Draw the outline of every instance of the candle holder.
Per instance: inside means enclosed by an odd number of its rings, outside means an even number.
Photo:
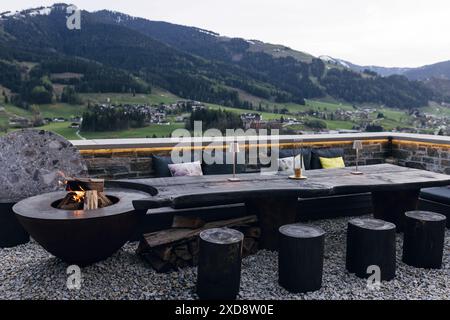
[[[356,166],[355,171],[352,171],[351,174],[356,175],[363,175],[363,172],[362,172],[358,170],[359,164],[359,151],[363,149],[363,144],[361,140],[355,140],[353,144],[353,148],[356,152]]]
[[[289,177],[290,179],[299,180],[305,180],[308,178],[307,177],[303,175],[302,165],[303,163],[303,140],[301,139],[296,139],[298,140],[294,140],[294,149],[298,154],[296,157],[294,154],[293,167],[294,171],[294,175]]]
[[[229,150],[233,157],[233,176],[232,178],[228,178],[228,181],[233,182],[237,182],[241,181],[240,179],[236,177],[236,154],[240,152],[239,143],[235,142],[234,142],[230,144]]]

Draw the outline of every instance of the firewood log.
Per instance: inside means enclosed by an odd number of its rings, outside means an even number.
[[[103,208],[109,206],[113,204],[111,200],[102,192],[98,192],[98,206],[99,208]]]
[[[192,255],[194,256],[198,255],[199,251],[199,244],[198,239],[194,239],[188,243],[189,251],[191,254]]]
[[[66,190],[69,191],[82,191],[95,190],[98,192],[104,192],[104,179],[98,179],[80,178],[66,177]]]
[[[157,272],[162,273],[170,271],[172,267],[170,263],[162,260],[160,258],[155,255],[151,253],[147,253],[142,255],[145,261],[146,261],[150,264],[152,268],[154,268]]]
[[[247,237],[249,237],[257,239],[260,237],[261,233],[261,229],[258,227],[250,227],[250,228],[246,230],[245,235]]]
[[[90,190],[85,192],[84,205],[84,210],[93,210],[98,209],[98,194],[96,190]]]
[[[170,246],[164,246],[166,247],[156,248],[153,251],[161,260],[166,262],[170,260],[172,253],[172,247]]]
[[[197,229],[202,227],[206,224],[205,223],[202,219],[198,217],[184,216],[174,216],[173,221],[172,228],[178,228]]]
[[[256,241],[252,238],[245,238],[243,244],[243,248],[246,253],[251,254],[253,250],[253,246],[255,245]]]
[[[175,247],[174,251],[177,256],[185,261],[190,261],[192,260],[192,256],[189,252],[188,245],[186,244],[184,245],[182,245]]]

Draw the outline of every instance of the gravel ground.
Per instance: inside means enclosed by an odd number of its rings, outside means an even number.
[[[196,299],[195,290],[196,268],[188,268],[168,274],[158,274],[149,268],[134,254],[137,244],[129,244],[108,260],[86,268],[82,269],[82,286],[80,290],[69,290],[66,286],[67,277],[66,272],[68,265],[51,256],[35,242],[11,249],[0,249],[0,299],[159,299]],[[243,260],[240,299],[384,299],[450,299],[450,231],[447,230],[445,243],[444,264],[442,270],[427,270],[410,267],[401,262],[402,237],[397,235],[397,276],[393,281],[383,282],[380,289],[375,290],[367,288],[366,281],[345,272],[345,236],[346,224],[349,218],[319,221],[313,223],[320,226],[327,232],[324,267],[323,286],[321,290],[306,294],[291,294],[279,286],[277,280],[277,253],[262,251]]]

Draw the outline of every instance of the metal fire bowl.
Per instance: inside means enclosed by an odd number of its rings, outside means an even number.
[[[73,211],[57,209],[56,204],[66,196],[67,192],[55,192],[28,198],[16,204],[13,209],[19,221],[28,233],[44,248],[53,255],[70,264],[75,264],[81,266],[86,266],[105,259],[109,257],[122,247],[132,236],[146,212],[135,211],[132,201],[148,197],[148,193],[134,190],[114,189],[106,189],[105,194],[112,199],[117,201],[114,205],[96,210],[83,211],[85,210]]]

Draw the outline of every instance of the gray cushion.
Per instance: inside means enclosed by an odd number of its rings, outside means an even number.
[[[213,164],[209,165],[204,165],[203,167],[203,171],[205,175],[213,175],[232,174],[233,172],[233,165],[229,164]],[[237,164],[236,167],[236,173],[238,174],[245,173],[246,166],[241,164]]]
[[[171,177],[172,175],[170,171],[168,166],[169,164],[173,164],[172,160],[170,156],[160,156],[152,155],[152,160],[153,168],[156,177]]]
[[[440,203],[448,205],[450,205],[450,187],[437,187],[433,188],[426,188],[421,190],[421,192],[420,197],[423,199]]]
[[[208,164],[204,163],[203,166],[203,171],[204,175],[215,175],[232,174],[233,172],[233,166],[232,164],[228,164],[226,163],[227,155],[227,153],[230,158],[229,152],[224,152],[223,155],[223,163],[221,164],[216,163],[212,164]],[[236,164],[236,173],[238,174],[245,173],[246,169],[246,165],[244,164]],[[214,152],[211,154],[214,155]]]

